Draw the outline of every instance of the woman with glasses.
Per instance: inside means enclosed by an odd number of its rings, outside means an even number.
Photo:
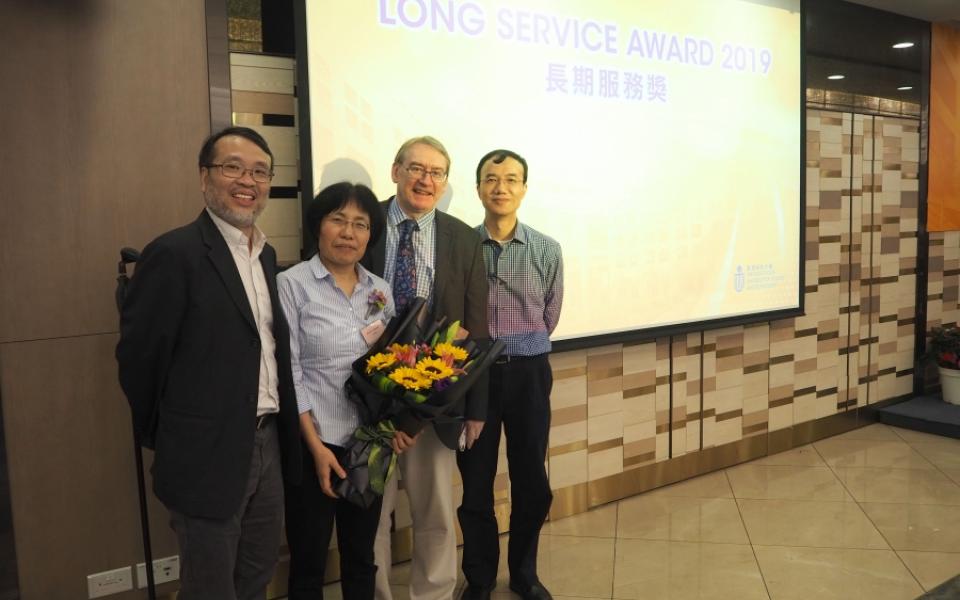
[[[339,182],[322,190],[310,204],[305,223],[317,238],[317,254],[278,276],[279,297],[290,327],[291,357],[302,434],[304,471],[301,485],[286,486],[286,531],[290,551],[289,600],[322,598],[327,551],[335,521],[337,530],[343,596],[347,599],[373,599],[376,569],[373,548],[381,507],[380,499],[366,509],[337,498],[333,489],[338,478],[346,477],[342,465],[345,444],[361,423],[357,407],[347,398],[344,388],[352,362],[363,355],[380,334],[395,310],[389,284],[358,264],[369,243],[375,243],[384,230],[383,216],[373,192],[365,186]]]

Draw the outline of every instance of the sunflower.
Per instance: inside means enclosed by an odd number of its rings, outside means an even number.
[[[385,369],[393,365],[396,361],[396,357],[392,354],[378,353],[369,358],[366,364],[366,373],[370,374],[374,371]]]
[[[399,367],[389,374],[389,378],[409,390],[419,390],[428,388],[433,384],[431,380],[415,368],[405,367]]]
[[[461,347],[448,343],[438,343],[433,350],[434,355],[444,358],[450,357],[454,360],[459,361],[465,360],[468,356],[468,353]]]
[[[453,369],[446,364],[443,360],[434,358],[424,358],[417,363],[416,368],[420,373],[432,380],[439,380],[447,378],[454,374]]]

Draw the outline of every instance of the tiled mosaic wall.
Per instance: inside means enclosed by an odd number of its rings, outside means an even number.
[[[557,498],[555,517],[615,499],[637,488],[630,479],[644,478],[644,485],[657,485],[656,474],[668,471],[670,462],[689,454],[732,444],[911,392],[913,370],[913,335],[917,242],[919,132],[917,121],[809,110],[807,118],[805,316],[773,322],[694,333],[632,345],[617,345],[552,355],[556,384],[552,400],[554,409],[549,466]],[[960,258],[953,242],[954,275],[960,271]],[[953,276],[952,301],[956,307],[957,286]]]
[[[267,208],[258,220],[259,225],[277,251],[279,263],[290,264],[300,261],[301,229],[301,214],[299,192],[299,170],[298,132],[295,123],[295,80],[294,61],[288,58],[239,53],[230,53],[233,123],[254,128],[264,136],[274,154],[275,175]]]
[[[551,355],[555,381],[548,467],[555,497],[553,516],[571,514],[669,481],[671,465],[684,465],[683,477],[711,467],[697,458],[711,449],[740,444],[858,407],[910,393],[913,373],[913,328],[917,247],[919,133],[917,120],[811,110],[807,113],[805,315],[792,319],[699,332],[640,343],[611,345]],[[285,261],[297,261],[300,237],[296,163],[297,133],[294,126],[293,60],[235,53],[231,58],[235,122],[251,125],[264,133],[278,157],[278,176],[262,225]],[[958,320],[959,233],[931,235],[929,322]],[[509,484],[503,458],[496,482],[497,514],[504,525],[509,511]],[[396,520],[400,539],[410,522],[402,504]]]
[[[957,324],[960,320],[960,231],[930,233],[929,240],[927,310],[927,329],[940,325]],[[925,379],[927,387],[938,385],[938,377],[934,368],[928,366]]]
[[[960,319],[960,305],[957,300],[960,295],[960,232],[954,231],[930,233],[929,262],[929,274],[927,304],[927,328],[943,324],[956,324]]]

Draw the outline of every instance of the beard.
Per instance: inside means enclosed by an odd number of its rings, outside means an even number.
[[[253,212],[243,211],[233,208],[223,202],[213,194],[205,195],[205,202],[212,212],[225,221],[235,227],[239,229],[252,227],[263,210],[265,205],[260,204],[255,206]]]

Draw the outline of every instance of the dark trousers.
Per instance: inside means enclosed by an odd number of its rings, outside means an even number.
[[[380,517],[381,503],[379,499],[369,508],[364,509],[346,501],[330,498],[322,492],[312,455],[307,447],[302,445],[303,474],[301,485],[288,484],[286,488],[286,531],[290,554],[290,566],[288,600],[322,600],[328,550],[333,528],[336,522],[338,548],[340,557],[341,587],[344,600],[372,600],[374,596],[376,567],[374,563],[374,542]],[[344,448],[327,444],[341,463],[345,454]]]
[[[177,535],[180,555],[180,600],[262,600],[266,598],[266,587],[272,578],[278,557],[283,515],[283,489],[279,443],[275,422],[257,431],[245,495],[238,511],[229,519],[212,519],[189,516],[171,509],[171,526]]]
[[[502,426],[506,439],[511,495],[510,533],[508,547],[508,563],[511,582],[523,588],[537,582],[536,565],[539,534],[550,508],[552,496],[545,467],[550,421],[550,394],[552,386],[552,374],[546,354],[494,365],[490,369],[490,388],[487,418],[483,431],[471,449],[457,454],[458,462],[463,482],[463,503],[457,511],[464,541],[462,568],[468,583],[473,586],[491,588],[495,585],[499,559],[499,541],[494,509],[493,483],[495,479]]]

